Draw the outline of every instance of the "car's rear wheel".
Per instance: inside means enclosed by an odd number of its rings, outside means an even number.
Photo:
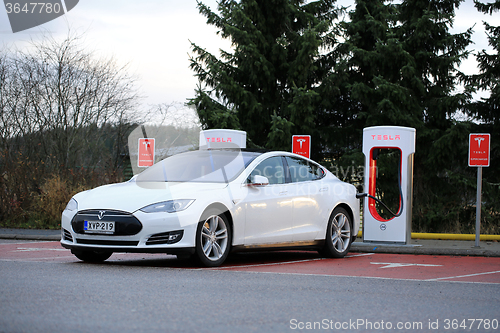
[[[112,252],[101,252],[97,251],[81,250],[71,250],[72,254],[82,261],[95,263],[102,262],[108,259],[112,254]]]
[[[229,253],[231,244],[231,228],[225,215],[218,210],[210,209],[203,214],[203,217],[198,226],[196,238],[196,251],[197,257],[203,265],[213,267],[221,265],[226,259]]]
[[[321,253],[327,257],[340,258],[344,257],[348,252],[351,246],[352,234],[351,236],[352,222],[349,214],[343,207],[337,207],[332,213],[328,223],[326,236],[324,248],[322,249]]]

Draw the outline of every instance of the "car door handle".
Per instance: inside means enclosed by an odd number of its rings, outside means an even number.
[[[325,188],[321,188],[320,191],[321,192],[328,191],[328,189],[326,186]]]
[[[285,191],[283,191],[278,194],[280,195],[285,195],[289,192]]]

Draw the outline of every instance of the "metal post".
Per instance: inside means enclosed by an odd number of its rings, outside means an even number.
[[[475,243],[475,247],[481,247],[479,246],[480,238],[480,230],[481,208],[481,204],[482,182],[482,166],[478,166],[477,181],[477,191],[476,212],[476,230]]]

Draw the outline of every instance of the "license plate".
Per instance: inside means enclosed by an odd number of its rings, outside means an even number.
[[[87,233],[96,233],[109,234],[113,234],[115,231],[115,222],[108,222],[88,221],[84,221],[84,231]]]

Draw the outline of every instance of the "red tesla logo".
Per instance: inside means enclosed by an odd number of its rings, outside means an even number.
[[[371,135],[373,140],[382,141],[390,140],[388,141],[397,140],[401,140],[401,136],[400,135],[396,135],[392,136],[393,135]]]
[[[230,137],[225,138],[223,137],[211,137],[213,138],[207,137],[207,139],[206,137],[207,143],[213,142],[212,143],[218,142],[216,143],[227,142],[232,142],[232,138]]]

